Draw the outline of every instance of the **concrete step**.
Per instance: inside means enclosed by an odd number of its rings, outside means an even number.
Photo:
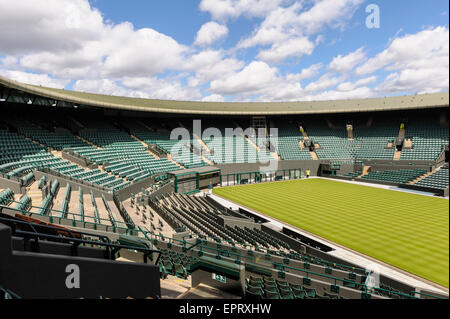
[[[146,149],[147,153],[148,153],[156,159],[160,159],[160,157],[156,154],[152,152],[152,151],[148,149],[148,146],[146,142],[145,144],[145,142],[134,135],[130,134],[131,137],[141,143]]]
[[[314,160],[318,160],[319,159],[317,153],[314,151],[310,151],[310,154],[313,159]]]
[[[172,159],[171,153],[170,155],[168,152],[167,156],[167,160],[171,161],[173,163],[178,166],[182,169],[185,169],[185,167],[181,164]]]
[[[407,183],[408,184],[413,185],[426,178],[440,170],[441,167],[438,168],[419,177],[414,180]]]
[[[94,207],[92,203],[91,194],[89,193],[87,194],[83,194],[84,215],[84,217],[85,221],[89,222],[94,223],[96,222],[95,217]]]
[[[368,175],[371,170],[371,166],[364,166],[362,174],[356,178],[362,178],[364,176]]]
[[[202,148],[202,153],[201,157],[203,161],[207,163],[211,166],[214,166],[214,163],[206,157],[203,153],[205,151],[210,154],[210,150],[206,144],[204,142],[198,135],[194,133],[193,135],[194,139],[196,139],[199,143]]]
[[[42,192],[38,187],[38,181],[34,181],[28,188],[27,186],[27,195],[31,198],[33,207],[31,208],[30,212],[37,212],[38,208],[42,203],[43,198],[42,197]]]
[[[76,190],[72,190],[70,199],[68,207],[68,213],[67,218],[70,219],[74,219],[78,220],[79,208],[79,192],[77,188]]]
[[[52,209],[59,211],[63,210],[62,209],[62,205],[65,198],[65,195],[67,187],[65,185],[64,187],[60,187],[56,197],[54,198],[53,203],[53,207]],[[61,213],[52,211],[50,214],[53,216],[60,216],[60,214]]]
[[[100,219],[101,217],[101,224],[108,225],[112,225],[110,218],[104,203],[102,198],[100,197],[96,197],[95,199]]]
[[[116,222],[121,222],[123,223],[124,221],[121,216],[119,211],[116,205],[113,200],[109,200],[108,203],[109,206],[111,210],[113,217],[114,218]]]

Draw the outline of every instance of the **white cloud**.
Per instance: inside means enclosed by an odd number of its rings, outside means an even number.
[[[284,41],[292,37],[309,36],[318,33],[325,25],[334,28],[343,27],[347,21],[351,19],[355,11],[364,0],[321,0],[315,2],[313,6],[307,10],[302,11],[303,7],[302,2],[296,2],[290,6],[286,7],[279,7],[269,13],[259,27],[253,33],[250,37],[239,41],[238,48],[245,48],[260,45],[266,45]],[[323,39],[323,35],[319,35],[315,41],[318,45]]]
[[[220,20],[224,20],[230,18],[237,18],[242,15],[246,15],[250,17],[263,17],[269,12],[275,9],[284,0],[202,0],[199,6],[200,10],[210,13],[213,19]]]
[[[224,25],[219,24],[215,22],[208,22],[203,25],[200,29],[197,34],[196,39],[194,44],[201,46],[209,45],[224,37],[228,34],[228,28]]]
[[[333,28],[344,28],[346,21],[352,18],[359,5],[365,1],[363,0],[321,0],[316,2],[311,9],[300,14],[298,18],[298,22],[304,34],[313,34],[319,31],[323,26],[327,25]]]
[[[129,96],[129,92],[124,88],[120,86],[112,80],[106,79],[96,80],[98,79],[88,79],[84,80],[79,80],[73,85],[74,90],[84,92],[103,94],[108,95],[125,96]]]
[[[280,6],[268,14],[258,28],[254,30],[253,34],[249,37],[240,41],[237,46],[239,48],[247,48],[259,45],[267,45],[288,40],[291,36],[298,36],[302,34],[296,27],[300,10],[301,10],[302,6],[298,1],[292,5],[286,8]]]
[[[134,31],[131,25],[127,24],[115,29],[111,34],[114,38],[110,41],[118,41],[113,44],[114,50],[111,50],[105,60],[103,67],[103,74],[107,76],[112,76],[117,77],[126,75],[145,76],[154,75],[168,70],[179,69],[183,62],[183,55],[187,49],[172,38],[156,31],[152,29],[141,29]]]
[[[421,31],[415,34],[407,35],[393,39],[388,48],[378,54],[356,69],[356,74],[363,75],[372,73],[382,69],[391,72],[380,85],[376,88],[378,93],[411,92],[415,93],[426,92],[437,92],[449,89],[449,31],[447,27],[436,27],[436,28]]]
[[[378,54],[356,69],[357,74],[362,75],[372,73],[385,67],[389,70],[393,70],[407,68],[414,68],[418,66],[422,66],[429,64],[427,61],[436,57],[448,57],[449,53],[449,31],[447,27],[435,27],[437,28],[422,31],[415,34],[408,35],[394,39],[387,49]]]
[[[306,86],[305,91],[310,92],[314,92],[324,90],[328,88],[332,87],[340,83],[340,79],[336,77],[332,77],[328,74],[324,74],[324,75],[320,77],[317,81],[313,82],[312,82]]]
[[[200,90],[196,88],[183,86],[177,79],[163,79],[155,77],[127,77],[122,80],[123,86],[131,91],[136,91],[146,95],[148,97],[146,98],[172,100],[179,100],[183,101],[188,100],[200,100],[202,97]]]
[[[434,93],[444,90],[448,91],[449,87],[449,71],[448,64],[445,70],[439,67],[433,68],[428,68],[417,70],[411,69],[401,70],[403,71],[389,74],[383,82],[376,89],[378,92],[383,93],[408,92],[420,94],[425,93]]]
[[[313,95],[308,95],[303,98],[303,100],[312,101],[322,101],[333,100],[356,99],[361,99],[373,97],[375,96],[373,90],[367,87],[361,87],[350,91],[344,91],[332,90],[326,91]]]
[[[376,82],[377,78],[376,76],[371,76],[369,77],[360,79],[355,82],[343,82],[339,84],[337,88],[339,92],[340,91],[350,91],[354,90],[359,87],[368,85]]]
[[[284,42],[278,43],[273,44],[271,48],[267,50],[260,51],[257,57],[261,60],[270,63],[275,63],[283,61],[288,58],[293,57],[301,58],[304,55],[309,55],[313,52],[314,48],[314,44],[305,37],[301,37],[297,38],[293,38]]]
[[[185,61],[184,69],[195,72],[195,80],[199,86],[200,85],[215,80],[227,77],[245,66],[245,62],[232,58],[227,58],[223,51],[211,50],[205,50],[193,55]],[[194,79],[191,79],[190,82],[193,83]]]
[[[97,93],[109,95],[124,96],[139,98],[161,99],[168,100],[197,100],[201,99],[201,94],[199,90],[186,87],[183,87],[180,82],[173,79],[170,81],[153,77],[146,78],[144,77],[125,77],[121,82],[104,79],[99,80],[95,79],[87,79],[79,80],[74,84],[74,89],[79,91]]]
[[[336,52],[332,60],[305,66],[296,72],[295,65],[281,71],[271,65],[295,58],[306,62],[305,56],[312,55],[317,46],[325,41],[324,31],[328,28],[343,30],[363,0],[201,0],[200,10],[209,13],[214,21],[207,22],[200,28],[192,46],[183,45],[170,36],[149,28],[137,29],[129,22],[117,24],[104,20],[101,13],[90,5],[88,0],[20,0],[16,1],[0,0],[0,72],[10,78],[27,83],[62,88],[73,81],[75,90],[116,95],[175,100],[219,101],[232,100],[247,101],[318,100],[356,98],[400,92],[435,92],[449,89],[449,62],[448,27],[436,27],[400,37],[397,33],[383,51],[370,56],[370,46],[360,48],[353,52]],[[224,21],[240,17],[257,18],[255,29],[230,50],[207,48],[227,36],[229,31]],[[254,62],[247,64],[242,56]],[[206,96],[202,90],[209,85]],[[234,49],[247,50],[242,54]]]
[[[355,51],[344,56],[343,55],[339,55],[333,59],[331,63],[329,64],[328,68],[332,71],[340,73],[345,73],[351,71],[355,66],[359,64],[365,59],[365,55],[364,50],[363,48],[360,48]]]
[[[309,79],[314,77],[318,75],[320,70],[322,67],[322,63],[318,63],[312,65],[307,68],[301,69],[303,70],[299,73],[295,74],[287,74],[285,78],[289,81],[294,81],[296,82],[301,81],[305,79]]]
[[[29,0],[12,1],[8,0],[0,0],[0,10],[1,14],[0,25],[0,41],[3,54],[13,54],[27,52],[38,52],[42,51],[53,52],[67,52],[79,50],[89,41],[96,41],[100,39],[105,28],[101,14],[98,10],[91,8],[88,1],[82,0],[46,0],[44,5],[43,1]]]
[[[62,89],[69,83],[69,80],[59,79],[53,78],[46,74],[37,74],[20,71],[7,70],[4,75],[13,80],[20,82],[29,84]]]
[[[218,94],[212,94],[203,98],[202,101],[207,102],[224,102],[225,100],[223,96]]]
[[[224,79],[216,80],[212,81],[210,87],[210,91],[219,94],[235,94],[244,92],[249,93],[257,91],[265,88],[277,81],[277,74],[278,70],[276,68],[272,68],[264,62],[258,61],[254,61],[240,71]]]
[[[300,83],[289,83],[289,81],[280,81],[276,83],[262,91],[260,95],[257,100],[262,102],[269,101],[293,101],[298,100],[302,98],[304,94],[302,87]]]
[[[364,0],[321,0],[315,2],[313,6],[308,9],[304,9],[302,1],[293,3],[292,5],[285,7],[279,6],[268,14],[260,25],[253,31],[252,35],[239,41],[236,48],[243,49],[256,46],[264,46],[271,45],[271,48],[260,51],[258,58],[264,61],[277,63],[291,57],[300,57],[305,54],[311,54],[317,45],[324,41],[324,34],[319,34],[313,39],[309,39],[326,26],[333,28],[343,28],[348,20],[350,20],[356,10]]]
[[[75,79],[82,77],[96,78],[107,77],[121,77],[126,75],[149,76],[169,70],[177,69],[183,63],[184,55],[187,49],[172,38],[151,29],[143,29],[135,30],[132,24],[127,22],[115,25],[105,23],[100,12],[96,9],[91,7],[87,0],[47,0],[43,6],[42,1],[28,0],[14,1],[0,0],[0,11],[2,15],[0,22],[0,40],[1,46],[0,53],[7,56],[10,62],[14,58],[18,60],[20,68],[48,74],[54,74],[59,77]]]

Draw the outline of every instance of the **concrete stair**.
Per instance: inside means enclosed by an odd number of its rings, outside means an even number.
[[[151,155],[156,159],[160,159],[160,157],[156,154],[151,151],[152,150],[147,149],[147,152]]]
[[[412,149],[413,145],[412,139],[405,139],[404,144],[404,148],[411,149]]]
[[[310,138],[308,137],[306,130],[301,126],[299,126],[299,129],[303,136],[305,140]],[[310,151],[310,154],[313,160],[319,160],[317,153],[314,151]],[[300,147],[302,151],[304,148],[301,144]],[[302,143],[301,141],[300,143]],[[331,125],[331,122],[330,123]]]
[[[396,150],[394,154],[393,159],[395,161],[399,161],[401,158],[402,151],[400,151]]]
[[[131,137],[142,144],[146,149],[146,151],[156,159],[160,159],[161,158],[154,153],[148,149],[148,144],[146,143],[145,142],[134,135],[132,134],[130,134]]]
[[[101,147],[84,138],[78,135],[73,135],[77,138],[90,145],[97,148],[98,149],[102,149]]]
[[[299,126],[299,129],[302,134],[304,138],[305,139],[309,139],[309,138],[305,129],[301,126]]]
[[[37,212],[38,208],[41,204],[43,199],[42,198],[42,192],[38,187],[38,181],[34,181],[28,188],[27,186],[27,195],[31,198],[32,202],[31,202],[33,207],[31,208],[30,212]]]
[[[305,148],[303,141],[299,140],[299,144],[300,150],[304,150]]]
[[[137,122],[143,126],[148,130],[152,132],[156,131],[155,130],[143,122],[138,120]]]
[[[369,174],[371,170],[371,166],[364,166],[364,167],[362,172],[363,173],[356,178],[362,178],[362,177],[367,175]]]
[[[178,166],[182,169],[186,169],[183,165],[179,163],[172,159],[171,153],[170,155],[168,152],[167,156],[167,160],[171,161],[173,163]]]
[[[208,164],[208,165],[212,166],[216,165],[214,163],[202,154],[201,156],[202,160]]]
[[[394,154],[393,159],[395,161],[399,161],[401,158],[402,151],[400,151],[396,150]],[[400,138],[404,139],[405,137],[406,132],[404,128],[400,128],[399,131],[398,138]],[[403,146],[406,147],[405,142]]]
[[[248,144],[254,147],[257,151],[258,152],[262,151],[261,150],[259,146],[257,145],[251,140],[243,134],[240,135],[246,140]],[[242,129],[238,123],[237,122],[233,122],[236,127],[236,128],[240,128]]]
[[[116,205],[113,200],[108,200],[107,202],[110,208],[112,215],[116,222],[124,222]]]
[[[66,185],[60,187],[56,196],[53,200],[53,209],[59,211],[63,210],[62,209],[62,205],[64,200],[67,187]],[[53,216],[59,217],[61,213],[60,212],[56,212],[52,210],[50,213]]]
[[[69,203],[68,207],[68,211],[67,218],[70,219],[74,219],[78,220],[79,218],[78,213],[79,215],[79,192],[78,188],[76,189],[72,189]]]
[[[347,128],[347,136],[349,140],[354,140],[354,130],[353,125],[348,125]]]
[[[428,172],[425,174],[417,178],[416,179],[409,182],[406,184],[413,185],[426,178],[435,173],[441,169],[441,167],[438,168],[430,172]]]
[[[95,200],[99,215],[99,216],[101,220],[101,224],[108,225],[108,226],[112,225],[109,215],[102,198],[100,197],[96,197]]]
[[[84,129],[85,128],[83,124],[74,118],[70,116],[68,116],[67,119],[71,120],[75,125],[81,129]]]
[[[202,154],[201,158],[207,163],[212,166],[214,166],[214,163],[210,160],[204,155],[203,154],[204,151],[209,154],[211,153],[209,148],[203,140],[195,133],[194,132],[193,137],[194,139],[198,141],[198,142],[202,148]]]
[[[21,199],[23,195],[21,194],[16,194],[12,195],[14,196],[14,202],[10,204],[10,206],[14,206],[19,200],[20,202],[20,198]]]
[[[84,193],[83,196],[84,214],[84,218],[86,222],[96,223],[94,209],[92,202],[91,195],[90,193]]]

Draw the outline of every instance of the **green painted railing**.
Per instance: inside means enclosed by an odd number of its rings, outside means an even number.
[[[406,298],[413,299],[421,299],[411,294],[417,294],[437,299],[445,299],[445,298],[425,293],[420,293],[412,292],[409,294],[372,287],[368,287],[362,283],[358,283],[349,279],[339,278],[325,274],[322,274],[305,269],[293,267],[283,263],[275,263],[267,259],[262,257],[258,259],[258,264],[256,264],[256,257],[254,253],[256,249],[248,251],[247,255],[243,255],[233,250],[233,246],[222,246],[222,244],[215,243],[218,247],[209,247],[207,243],[212,244],[206,239],[201,239],[195,236],[192,238],[197,240],[194,248],[201,252],[204,250],[209,250],[214,252],[216,256],[222,256],[225,251],[228,258],[235,257],[235,260],[249,260],[244,263],[255,266],[264,267],[271,269],[275,269],[283,272],[287,269],[306,274],[307,279],[310,275],[314,275],[334,281],[335,286],[339,282],[350,284],[356,285],[362,288],[362,292],[378,291],[386,294],[395,295]],[[140,233],[148,240],[153,243],[156,240],[160,239],[172,244],[179,244],[186,252],[189,248],[186,240],[180,240],[153,233],[149,231],[145,231],[140,227],[136,230],[109,225],[86,222],[82,222],[67,218],[38,214],[16,209],[2,205],[0,207],[1,208],[12,210],[25,216],[34,217],[44,217],[48,218],[50,223],[56,223],[67,227],[67,222],[71,223],[73,227],[79,227],[80,223],[86,226],[93,226],[83,228],[98,230],[99,226],[105,227],[115,233],[119,233],[136,236]],[[61,211],[55,210],[49,210],[53,212],[61,213]],[[68,215],[78,216],[78,214],[69,213]],[[98,218],[101,222],[107,219]],[[233,251],[226,250],[221,248],[228,248]],[[66,221],[66,223],[61,223],[61,221]],[[266,252],[266,256],[271,255]]]

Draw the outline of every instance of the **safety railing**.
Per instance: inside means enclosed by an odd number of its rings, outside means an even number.
[[[12,228],[12,234],[15,236],[19,236],[28,239],[33,239],[37,241],[40,239],[71,244],[75,248],[71,251],[75,252],[77,247],[81,245],[93,247],[101,247],[105,249],[105,258],[115,260],[116,253],[122,249],[133,250],[143,253],[144,263],[147,263],[147,258],[152,259],[152,254],[157,253],[156,263],[159,259],[160,251],[148,248],[120,244],[111,241],[107,236],[77,231],[73,231],[67,228],[57,227],[50,225],[36,224],[29,221],[7,218],[0,216],[0,223],[6,224]],[[96,238],[94,240],[90,238]]]
[[[22,210],[0,204],[0,210],[6,209],[14,212],[20,215],[38,219],[49,223],[75,227],[102,231],[115,233],[137,235],[138,232],[128,227],[127,223],[121,222],[116,222],[114,226],[109,219],[99,218],[100,223],[87,221],[86,219],[91,217],[84,216],[84,220],[81,219],[82,215],[74,213],[66,213],[65,217],[61,214],[64,212],[53,209],[45,209],[46,214],[41,214],[29,211],[29,210]],[[39,209],[37,206],[30,206],[30,210],[34,208]],[[16,201],[12,201],[12,203],[19,203]],[[91,220],[95,220],[93,216]],[[117,225],[124,225],[122,227]]]

